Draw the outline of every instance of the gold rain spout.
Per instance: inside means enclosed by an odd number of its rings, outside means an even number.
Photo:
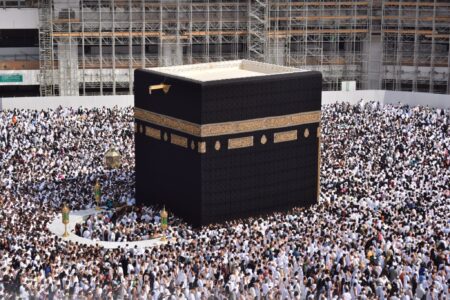
[[[166,84],[164,83],[160,83],[162,84],[152,85],[149,88],[149,94],[152,94],[152,91],[157,90],[161,90],[161,88],[166,95],[168,93],[171,86],[171,85]]]

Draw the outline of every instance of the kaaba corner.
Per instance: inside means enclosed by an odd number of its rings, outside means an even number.
[[[176,215],[197,227],[208,224],[312,205],[318,201],[320,185],[320,129],[322,76],[320,72],[311,71],[244,60],[135,70],[135,123],[136,197],[138,203],[146,205],[164,205]]]

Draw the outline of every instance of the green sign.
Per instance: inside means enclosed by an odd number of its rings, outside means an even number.
[[[4,75],[0,75],[0,83],[10,83],[8,82],[14,83],[19,82],[23,82],[23,75],[19,74],[2,74]]]

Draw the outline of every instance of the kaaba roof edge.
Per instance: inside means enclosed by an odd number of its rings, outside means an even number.
[[[309,72],[309,71],[296,68],[277,65],[247,60],[236,60],[232,61],[205,63],[178,66],[160,67],[140,70],[168,76],[198,83],[222,81],[232,79],[242,79],[258,77],[271,77],[275,75]]]

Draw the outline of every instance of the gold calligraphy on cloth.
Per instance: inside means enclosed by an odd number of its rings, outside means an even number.
[[[249,147],[253,146],[253,136],[247,136],[249,137],[244,137],[229,139],[228,142],[228,149],[235,149]]]
[[[289,127],[320,122],[321,111],[305,112],[281,116],[273,116],[269,117],[238,121],[215,123],[201,125],[169,116],[164,115],[137,108],[135,108],[135,118],[139,120],[154,124],[159,126],[168,128],[173,130],[198,137],[211,137],[215,136],[228,135],[273,129]]]
[[[321,112],[319,111],[305,112],[281,116],[276,116],[238,121],[206,124],[202,125],[138,108],[135,108],[135,119],[148,123],[200,138],[247,133],[252,133],[257,131],[279,129],[320,122]],[[200,141],[172,133],[170,135],[170,143],[186,148],[188,148],[189,142],[191,143],[191,148],[195,150],[195,143],[199,153],[206,153],[206,141]],[[228,149],[237,149],[254,146],[254,135],[228,139]],[[273,134],[273,143],[278,143],[298,140],[298,130],[279,131]],[[162,136],[161,130],[148,126],[142,126],[141,132],[145,131],[145,135],[155,139],[161,140],[161,134],[164,141],[168,141],[168,135],[166,131]],[[214,148],[218,151],[221,149],[220,142],[216,141]],[[261,144],[265,144],[268,140],[264,134],[261,140]],[[320,128],[316,134],[320,136]],[[305,137],[309,136],[309,131],[305,129],[308,133]]]

